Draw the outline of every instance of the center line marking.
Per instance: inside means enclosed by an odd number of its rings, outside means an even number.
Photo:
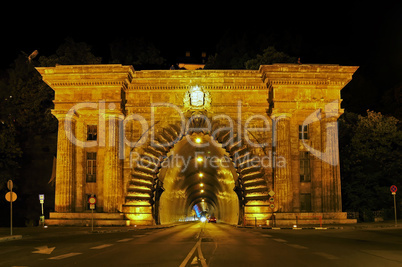
[[[287,244],[288,246],[299,249],[309,249],[307,247],[295,244]]]
[[[47,259],[58,260],[63,259],[78,255],[83,254],[81,253],[68,253],[66,254],[65,254],[49,258]]]
[[[272,239],[278,242],[286,243],[288,241],[281,239]]]
[[[138,235],[133,235],[133,237],[143,237],[148,235],[142,234]]]
[[[114,244],[103,244],[105,245],[100,245],[95,247],[89,248],[92,249],[101,249],[112,246]]]
[[[116,242],[126,242],[134,239],[132,238],[127,238],[125,239],[119,240]]]

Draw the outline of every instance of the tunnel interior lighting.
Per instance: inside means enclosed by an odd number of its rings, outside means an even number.
[[[203,141],[202,140],[200,137],[197,137],[195,140],[196,143],[199,144]]]

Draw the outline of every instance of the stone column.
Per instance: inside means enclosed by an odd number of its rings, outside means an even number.
[[[115,116],[108,116],[106,119],[106,145],[105,149],[104,170],[104,191],[104,201],[103,208],[104,212],[118,212],[121,210],[121,206],[123,197],[122,190],[122,176],[121,161],[119,157],[119,119]]]
[[[322,154],[322,194],[323,212],[342,212],[341,193],[340,168],[339,159],[338,131],[337,122],[337,117],[328,117],[321,120],[322,148],[323,153]]]
[[[75,120],[65,116],[57,116],[59,122],[58,131],[57,156],[55,191],[55,212],[74,212],[74,179],[75,177],[74,172],[75,168],[74,159],[74,145],[71,141],[75,130]]]
[[[274,181],[275,189],[274,189],[278,212],[292,212],[291,172],[291,160],[290,119],[290,115],[284,114],[285,115],[276,116],[273,120],[274,124],[273,133],[274,143],[273,141],[275,155],[274,156]]]

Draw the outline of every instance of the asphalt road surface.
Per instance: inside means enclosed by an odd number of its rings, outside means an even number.
[[[0,243],[0,266],[176,266],[329,266],[402,266],[402,229],[395,228],[368,230],[337,229],[329,230],[283,230],[236,228],[225,224],[199,223],[186,223],[171,228],[159,229],[137,230],[109,233],[90,233],[86,231],[73,231],[69,234],[60,235],[56,233],[31,236],[26,236],[22,239]]]

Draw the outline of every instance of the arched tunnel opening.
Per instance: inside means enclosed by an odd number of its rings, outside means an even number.
[[[234,166],[227,152],[208,136],[201,133],[195,133],[184,138],[173,147],[168,154],[166,160],[162,162],[160,171],[158,175],[159,180],[163,183],[164,190],[160,197],[158,205],[155,206],[157,217],[157,223],[166,224],[179,221],[196,220],[202,217],[215,217],[218,222],[223,222],[231,224],[237,224],[239,219],[239,200],[238,196],[234,190],[238,177]]]

